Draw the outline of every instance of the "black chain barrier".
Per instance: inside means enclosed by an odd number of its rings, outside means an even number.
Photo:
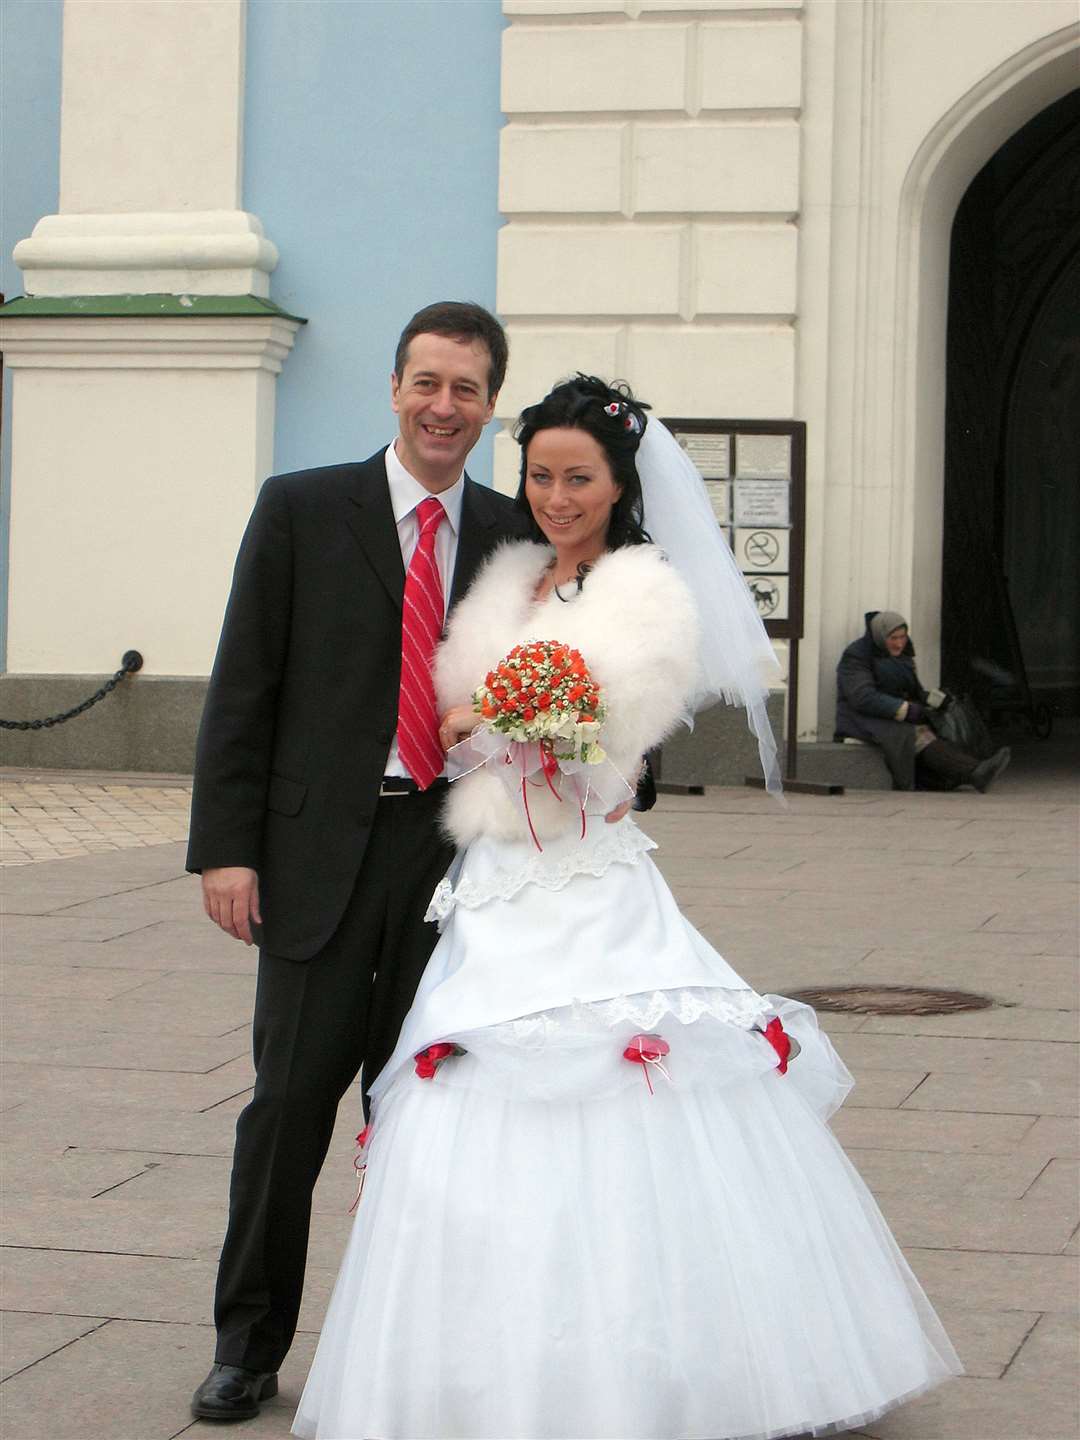
[[[143,657],[138,651],[130,650],[123,654],[120,668],[92,695],[74,707],[58,714],[38,719],[20,721],[0,719],[0,728],[21,731],[49,728],[67,721],[87,711],[114,690],[126,676],[138,672],[143,666]]]

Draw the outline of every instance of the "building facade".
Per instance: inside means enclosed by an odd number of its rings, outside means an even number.
[[[956,212],[988,165],[1019,176],[1060,151],[1052,177],[1010,203],[1015,233],[1038,232],[1039,283],[1017,307],[1015,376],[987,375],[1001,401],[984,425],[1005,424],[1034,334],[1060,360],[1050,397],[1029,396],[1026,415],[1057,405],[1055,434],[1025,441],[1045,448],[1043,473],[986,491],[988,553],[1001,557],[992,517],[1041,516],[1028,527],[1060,552],[1046,582],[1013,553],[1013,620],[1035,684],[1062,703],[1078,686],[1076,616],[1037,651],[1077,522],[1075,418],[1080,346],[1075,323],[1048,330],[1080,262],[1074,167],[1080,40],[1075,0],[439,0],[404,5],[376,0],[6,0],[2,19],[7,86],[4,262],[6,649],[1,708],[59,703],[135,646],[146,657],[139,706],[122,744],[41,733],[15,739],[14,762],[184,769],[237,543],[260,482],[272,471],[366,456],[391,436],[387,381],[398,328],[416,307],[449,295],[493,304],[509,326],[512,360],[493,429],[470,469],[505,490],[516,485],[517,454],[509,429],[518,410],[575,368],[624,378],[664,417],[721,422],[801,422],[805,427],[803,615],[796,731],[808,739],[831,734],[835,659],[872,607],[908,614],[928,684],[962,652],[957,608],[986,613],[979,557],[948,517],[979,497],[961,478],[977,462],[948,456],[950,367],[972,367],[949,343]],[[1044,209],[1026,230],[1013,213],[1021,203]]]

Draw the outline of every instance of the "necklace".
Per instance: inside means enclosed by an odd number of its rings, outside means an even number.
[[[558,583],[552,578],[552,589],[557,598],[563,603],[569,603],[581,593],[586,576],[592,568],[590,562],[583,562],[578,565],[574,580],[576,588],[572,595],[568,597],[561,594]],[[554,570],[555,562],[552,560],[550,568]]]

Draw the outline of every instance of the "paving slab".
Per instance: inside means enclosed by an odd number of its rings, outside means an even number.
[[[1022,1310],[1062,1313],[1075,1317],[1078,1309],[1078,1293],[1068,1266],[1058,1256],[909,1246],[907,1256],[932,1301],[965,1309]]]
[[[191,1421],[181,1398],[191,1374],[204,1364],[210,1333],[208,1327],[110,1320],[73,1343],[38,1362],[6,1383],[2,1392],[6,1433],[14,1440],[170,1440]],[[159,1381],[152,1387],[145,1384],[148,1373]]]
[[[0,1086],[17,1093],[33,1085],[47,1086],[50,1097],[71,1103],[104,1104],[133,1109],[149,1105],[160,1111],[174,1111],[179,1114],[201,1111],[229,1097],[250,1082],[250,1062],[245,1058],[230,1061],[206,1075],[118,1068],[110,1069],[58,1065],[13,1063],[0,1066]],[[235,1068],[243,1067],[243,1078],[238,1078]]]
[[[1014,1149],[1006,1153],[966,1153],[960,1162],[954,1152],[908,1151],[902,1168],[898,1166],[895,1150],[862,1148],[858,1155],[858,1170],[881,1202],[886,1204],[892,1195],[925,1195],[941,1206],[962,1206],[965,1202],[991,1200],[1017,1200],[1028,1195],[1053,1162],[1034,1152],[1024,1153]]]
[[[968,1377],[999,1379],[1012,1363],[1035,1325],[1043,1316],[1038,1312],[988,1310],[984,1311],[964,1310],[946,1304],[937,1306],[939,1315],[960,1357]]]
[[[1037,1076],[1074,1085],[1078,1077],[1076,1047],[1034,1040],[991,1041],[980,1038],[964,1038],[876,1033],[862,1029],[856,1033],[844,1035],[838,1043],[838,1049],[848,1066],[917,1064],[920,1068],[938,1075],[955,1075],[960,1079],[991,1080]]]
[[[1080,1155],[1080,1122],[1053,1115],[1041,1115],[1024,1137],[1024,1149],[1031,1148],[1045,1156],[1062,1155],[1075,1159]]]
[[[39,959],[49,959],[52,948],[56,950],[57,958],[61,958],[61,947],[80,942],[89,947],[111,938],[130,933],[132,927],[126,922],[104,919],[92,920],[76,919],[64,914],[25,915],[7,913],[2,919],[5,964],[34,963]],[[77,963],[73,957],[78,951],[67,952],[65,947],[63,954],[66,963]],[[142,925],[139,929],[151,928]]]
[[[209,1321],[216,1264],[210,1260],[105,1254],[60,1249],[48,1250],[8,1247],[2,1252],[4,1297],[7,1308],[34,1313],[200,1324]]]
[[[832,1128],[843,1146],[849,1150],[884,1149],[896,1152],[927,1151],[962,1154],[969,1152],[1012,1155],[1036,1122],[1033,1116],[1010,1114],[983,1114],[972,1112],[919,1112],[908,1109],[863,1109],[846,1105],[832,1120]]]
[[[914,986],[952,984],[1002,1004],[1041,1008],[1072,1008],[1062,1004],[1075,986],[1076,952],[1060,956],[1055,952],[1031,954],[993,952],[982,939],[976,947],[964,951],[962,963],[958,966],[952,956],[935,955],[933,947],[928,945],[921,953],[900,953],[887,949],[872,952],[856,963],[854,978],[861,983],[878,982]],[[946,952],[952,949],[954,936],[950,934],[946,942]],[[965,942],[973,937],[965,932],[962,937]],[[940,934],[937,941],[939,951],[943,948]],[[978,935],[988,938],[985,930]]]
[[[0,1152],[0,1187],[4,1207],[25,1203],[29,1197],[44,1197],[49,1203],[67,1201],[88,1201],[114,1186],[127,1182],[144,1171],[148,1163],[158,1163],[150,1157],[120,1152],[82,1150],[58,1147],[51,1152],[7,1143]]]
[[[67,1066],[126,1071],[185,1073],[205,1075],[246,1054],[247,1046],[242,1035],[202,1036],[156,1033],[151,1026],[129,1024],[129,1029],[105,1028],[88,1028],[44,1022],[8,1025],[3,1048],[7,1061],[48,1065],[59,1055]]]
[[[1043,1009],[1013,1005],[998,1005],[988,1009],[929,1016],[866,1016],[860,1029],[866,1034],[889,1033],[904,1035],[937,1035],[991,1039],[1036,1039],[1075,1045],[1078,1035],[1080,1017],[1074,1009]],[[962,977],[955,974],[955,979],[958,983]]]
[[[960,1197],[949,1193],[948,1187],[917,1187],[914,1183],[908,1192],[895,1190],[880,1197],[883,1212],[901,1246],[995,1253],[1060,1255],[1076,1228],[1076,1197],[1051,1195],[1045,1198],[993,1199],[982,1197],[974,1206],[958,1204]]]
[[[69,1147],[87,1146],[93,1148],[126,1151],[134,1147],[148,1153],[214,1155],[232,1155],[236,1113],[227,1108],[228,1101],[193,1114],[144,1104],[121,1107],[88,1102],[77,1107],[54,1098],[42,1103],[29,1099],[15,1104],[5,1115],[4,1131],[10,1142],[30,1149],[40,1145],[43,1139]]]
[[[146,1203],[135,1181],[110,1188],[89,1200],[65,1200],[35,1196],[6,1203],[0,1230],[3,1245],[17,1245],[36,1251],[58,1251],[154,1257],[162,1259],[214,1259],[219,1254],[224,1231],[224,1213],[220,1201],[202,1207],[191,1203],[183,1193],[167,1192],[153,1206]]]
[[[909,1108],[943,1111],[984,1111],[996,1114],[1012,1113],[1033,1115],[1075,1116],[1080,1108],[1075,1079],[1052,1077],[1045,1079],[1011,1073],[972,1075],[943,1071],[932,1075],[903,1103]]]
[[[0,982],[0,994],[7,996],[73,996],[79,998],[108,998],[135,990],[143,983],[142,978],[129,972],[104,969],[87,970],[77,966],[60,964],[13,964],[5,967]]]
[[[1048,1161],[1023,1197],[1038,1201],[1051,1200],[1073,1205],[1080,1190],[1080,1161],[1056,1156]]]
[[[1066,1113],[1077,1070],[1076,893],[1078,795],[1063,784],[1025,778],[1018,761],[993,795],[791,796],[787,812],[749,791],[710,791],[705,797],[664,797],[644,825],[662,846],[656,857],[692,921],[762,992],[866,982],[972,988],[1000,1002],[989,1010],[927,1018],[823,1013],[820,1021],[854,1070],[857,1088],[833,1127],[866,1177],[963,1355],[969,1375],[854,1433],[881,1440],[1076,1440],[1069,1353],[1077,1263],[1076,1122]],[[99,790],[100,808],[69,806],[65,824],[88,846],[94,824],[112,851],[10,866],[4,952],[7,1006],[4,1142],[0,1152],[7,1238],[4,1429],[14,1440],[220,1438],[221,1428],[191,1420],[187,1401],[211,1360],[210,1310],[235,1120],[251,1093],[249,1021],[257,958],[204,920],[197,881],[183,875],[183,844],[155,842],[152,822],[131,820],[127,837],[106,836],[106,802],[132,806],[140,797]],[[356,1088],[344,1100],[315,1201],[310,1261],[297,1341],[282,1373],[281,1395],[240,1431],[253,1440],[286,1436],[351,1224],[351,1156],[361,1108]],[[57,821],[43,800],[18,819],[42,832]],[[76,1396],[56,1428],[55,1395]],[[874,904],[849,905],[851,887]]]
[[[0,1379],[6,1380],[109,1322],[103,1319],[57,1315],[30,1314],[6,1311],[0,1313]]]
[[[214,1005],[181,1007],[148,998],[141,991],[124,993],[113,999],[70,997],[8,997],[4,1004],[5,1021],[9,1031],[22,1035],[38,1027],[46,1027],[67,1043],[69,1037],[98,1032],[143,1032],[160,1037],[217,1038],[250,1025],[251,1001],[225,1004],[220,994],[216,995]]]
[[[901,1106],[928,1077],[928,1071],[917,1069],[901,1070],[884,1068],[878,1070],[863,1065],[859,1070],[857,1081],[844,1104],[854,1108],[869,1108],[877,1110]],[[839,1045],[844,1037],[843,1032],[833,1032],[834,1044]]]
[[[916,1400],[874,1423],[867,1433],[875,1440],[955,1440],[969,1436],[984,1440],[1075,1440],[1077,1429],[1076,1406],[1066,1386],[1058,1386],[1049,1394],[1030,1384],[1012,1381],[1007,1373],[1000,1379],[962,1377]]]

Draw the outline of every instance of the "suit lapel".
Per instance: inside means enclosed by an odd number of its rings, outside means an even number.
[[[405,579],[399,540],[390,499],[383,450],[357,467],[356,480],[349,496],[347,524],[363,550],[369,562],[398,609],[402,608]]]

